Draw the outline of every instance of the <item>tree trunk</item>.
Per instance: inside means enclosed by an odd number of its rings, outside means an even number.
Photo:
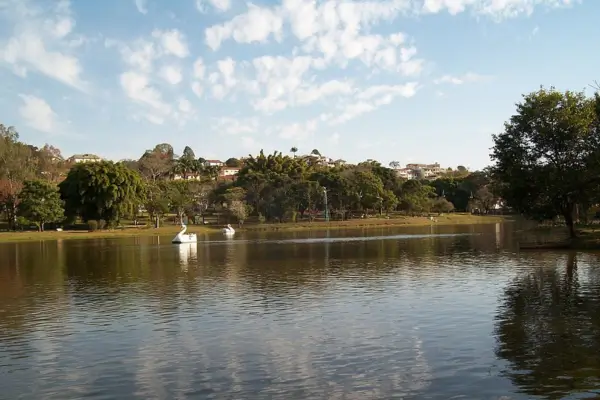
[[[569,234],[570,238],[574,238],[578,236],[575,230],[573,214],[573,208],[572,206],[568,208],[568,211],[564,212],[563,216],[565,220],[565,224],[566,224],[569,230]]]

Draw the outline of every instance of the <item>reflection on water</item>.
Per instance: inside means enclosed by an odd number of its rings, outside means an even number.
[[[0,245],[0,399],[128,398],[377,399],[524,398],[561,398],[599,388],[600,315],[598,261],[595,255],[552,253],[515,253],[510,226],[492,226],[414,229],[415,234],[435,233],[443,236],[405,237],[406,231],[388,229],[351,232],[304,232],[273,234],[242,234],[226,240],[217,234],[195,244],[172,245],[169,238],[106,239]],[[342,240],[343,236],[368,236],[374,240]]]
[[[588,267],[598,263],[598,257],[569,253],[558,257],[555,265],[521,271],[505,289],[497,321],[496,333],[498,340],[497,355],[509,362],[510,368],[506,373],[526,394],[545,396],[549,398],[562,398],[577,391],[596,399],[600,392],[600,269]]]

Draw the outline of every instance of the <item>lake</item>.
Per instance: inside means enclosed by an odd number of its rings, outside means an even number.
[[[172,245],[169,237],[80,240],[0,244],[0,399],[463,399],[598,398],[600,394],[600,255],[592,253],[544,252],[517,252],[512,225],[492,225],[290,233],[239,233],[230,241],[221,235],[200,236],[198,245]]]

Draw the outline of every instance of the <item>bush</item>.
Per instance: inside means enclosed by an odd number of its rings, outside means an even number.
[[[101,219],[101,220],[98,221],[98,229],[101,230],[105,229],[107,226],[106,221]]]
[[[260,224],[264,224],[266,220],[266,218],[260,213],[259,212],[258,219],[258,220]]]
[[[93,220],[89,220],[91,221],[88,221],[88,228],[90,232],[97,231],[98,229],[98,221]]]

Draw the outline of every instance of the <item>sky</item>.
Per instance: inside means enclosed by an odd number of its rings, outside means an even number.
[[[600,0],[332,0],[320,1],[296,0],[243,2],[235,0],[71,0],[0,0],[0,124],[15,126],[22,140],[40,147],[46,143],[59,147],[66,158],[75,153],[92,153],[110,159],[138,158],[159,143],[171,143],[177,155],[190,145],[198,157],[224,159],[278,150],[287,153],[295,146],[304,155],[316,148],[327,157],[355,162],[372,158],[385,163],[439,162],[444,167],[466,166],[474,170],[490,165],[491,134],[500,132],[523,95],[542,86],[593,92],[589,85],[600,78],[600,53],[596,51],[600,28]]]

